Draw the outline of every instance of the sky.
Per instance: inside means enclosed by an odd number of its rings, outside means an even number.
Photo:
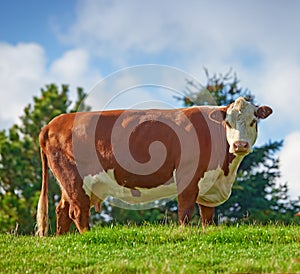
[[[186,1],[158,0],[149,1],[129,0],[125,1],[79,0],[50,1],[30,0],[1,0],[0,8],[0,129],[6,129],[18,121],[25,106],[32,101],[33,96],[38,96],[41,88],[50,83],[69,84],[73,97],[77,86],[83,87],[87,93],[108,76],[128,67],[146,64],[156,64],[177,68],[203,82],[205,78],[204,67],[212,74],[224,74],[231,69],[237,73],[241,86],[250,90],[258,103],[271,106],[275,112],[268,119],[260,123],[257,145],[261,145],[271,140],[284,140],[284,145],[279,154],[282,180],[288,182],[292,199],[300,195],[300,123],[300,37],[299,33],[300,19],[300,1],[286,0],[217,1],[193,0]],[[124,99],[114,106],[123,108]],[[147,94],[142,100],[151,100]]]

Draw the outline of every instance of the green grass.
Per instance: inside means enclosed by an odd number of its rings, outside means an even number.
[[[260,226],[228,226],[210,227],[204,234],[201,227],[181,227],[174,225],[167,226],[157,225],[145,225],[140,227],[131,226],[98,227],[83,235],[71,234],[65,236],[40,238],[29,236],[0,235],[0,272],[7,273],[124,273],[219,273],[253,272],[300,273],[300,240],[300,226],[282,226],[278,225]]]

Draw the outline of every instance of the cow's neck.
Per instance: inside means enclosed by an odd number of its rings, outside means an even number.
[[[215,169],[209,170],[205,172],[203,177],[199,180],[198,185],[199,190],[197,200],[199,204],[210,207],[215,207],[223,203],[230,197],[232,186],[235,180],[237,171],[240,164],[244,157],[242,156],[235,156],[232,154],[228,154],[225,160],[222,169],[220,166]]]
[[[245,156],[233,156],[233,160],[230,163],[230,165],[229,172],[233,172],[236,173],[241,163]]]

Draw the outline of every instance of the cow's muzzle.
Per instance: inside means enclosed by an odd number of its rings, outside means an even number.
[[[233,143],[233,148],[234,154],[243,155],[245,155],[249,153],[250,151],[250,146],[248,142],[244,141],[237,141]]]

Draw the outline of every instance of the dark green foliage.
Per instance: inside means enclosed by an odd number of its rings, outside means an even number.
[[[205,68],[205,73],[207,78],[207,82],[205,86],[195,82],[187,79],[187,89],[183,98],[177,98],[183,102],[185,106],[202,105],[226,105],[231,103],[235,101],[238,97],[242,96],[246,98],[250,102],[254,103],[254,97],[249,90],[240,88],[239,85],[239,81],[235,73],[234,75],[231,70],[224,75],[223,74],[210,76],[207,70]]]
[[[109,213],[112,218],[112,222],[119,224],[128,224],[132,223],[138,225],[144,224],[145,222],[150,223],[159,223],[164,224],[172,222],[177,221],[177,203],[175,199],[171,200],[165,200],[157,201],[157,206],[154,208],[142,210],[131,210],[117,207],[113,207]]]
[[[78,98],[73,107],[69,97],[69,91],[68,86],[64,85],[59,89],[56,85],[52,84],[41,90],[41,96],[33,98],[33,104],[29,104],[24,110],[24,114],[20,117],[21,123],[13,125],[8,131],[4,130],[0,131],[0,225],[0,231],[7,231],[15,229],[17,222],[19,227],[19,231],[23,233],[32,233],[34,229],[36,209],[41,186],[41,164],[38,139],[39,132],[51,119],[60,114],[76,110],[85,95],[82,89],[78,88],[77,93]],[[52,228],[55,221],[55,204],[59,196],[59,188],[50,172],[49,185],[49,214]]]

